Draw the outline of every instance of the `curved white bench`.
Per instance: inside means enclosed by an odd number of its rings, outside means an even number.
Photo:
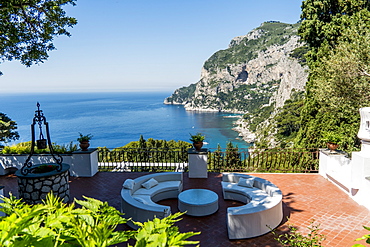
[[[149,220],[153,220],[155,217],[161,219],[170,215],[171,211],[169,206],[162,205],[155,203],[158,201],[171,198],[177,198],[179,193],[183,190],[183,174],[179,172],[165,172],[163,173],[158,173],[142,176],[133,180],[129,179],[125,180],[124,186],[121,191],[121,212],[124,213],[126,218],[130,218],[134,221],[139,222],[145,222]],[[143,187],[142,184],[153,178],[158,182],[158,184],[148,189]],[[126,222],[131,228],[138,229],[137,225],[130,221]],[[132,184],[132,188],[128,188],[127,184]]]
[[[244,174],[228,173],[223,173],[222,182],[223,195],[225,200],[235,200],[247,204],[239,207],[229,207],[227,210],[227,222],[229,239],[235,239],[250,238],[262,235],[268,232],[272,229],[278,226],[281,222],[283,217],[282,202],[282,193],[278,187],[269,181],[261,178]],[[246,185],[245,181],[240,181],[241,177],[248,180],[251,179],[252,187],[247,187],[248,183]]]

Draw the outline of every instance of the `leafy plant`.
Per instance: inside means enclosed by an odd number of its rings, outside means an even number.
[[[0,218],[0,246],[77,246],[101,247],[113,245],[127,240],[131,233],[122,231],[115,231],[116,226],[126,222],[127,220],[121,217],[121,213],[106,203],[95,199],[84,197],[86,201],[80,200],[75,200],[76,203],[81,205],[81,208],[75,208],[74,202],[70,205],[62,203],[62,199],[55,197],[51,192],[42,204],[28,205],[10,195],[10,198],[2,197],[3,202],[1,210],[9,216]]]
[[[79,132],[79,138],[78,136],[77,141],[82,142],[90,141],[92,139],[93,135],[89,134],[87,135],[83,135],[83,134]]]
[[[136,242],[135,247],[144,246],[154,246],[152,247],[161,246],[169,246],[173,247],[197,244],[200,242],[198,241],[188,241],[187,238],[200,234],[200,232],[193,232],[181,233],[178,231],[178,227],[174,226],[173,227],[174,223],[180,220],[179,217],[185,213],[178,212],[163,219],[156,218],[152,221],[142,223],[138,222],[133,222],[140,227],[135,236]],[[132,245],[128,245],[129,247]]]
[[[271,232],[277,237],[275,238],[278,242],[284,246],[288,247],[317,247],[322,246],[321,244],[325,239],[326,238],[324,234],[319,233],[320,229],[319,228],[319,224],[315,224],[313,219],[308,228],[309,232],[307,235],[303,235],[299,232],[297,228],[291,225],[287,226],[289,227],[289,232],[278,236],[274,230]]]
[[[194,135],[190,134],[190,138],[191,137],[189,140],[193,142],[200,142],[204,141],[205,137],[205,136],[198,132],[199,133],[197,133]]]
[[[342,136],[342,135],[336,132],[330,131],[328,131],[323,133],[323,141],[327,143],[340,144],[341,141],[343,137]]]
[[[135,247],[144,246],[180,246],[197,243],[197,241],[187,241],[186,239],[200,233],[179,233],[178,228],[173,225],[181,214],[176,214],[162,220],[157,219],[143,223],[142,228],[136,231],[120,231],[115,228],[120,224],[126,223],[127,219],[123,218],[121,213],[106,202],[102,202],[92,198],[84,197],[84,200],[76,200],[71,204],[66,204],[59,198],[50,193],[42,204],[29,205],[14,197],[10,194],[9,198],[2,196],[3,201],[0,210],[8,215],[0,218],[0,246],[32,246],[36,247],[51,246],[58,247],[56,246],[70,247],[74,246],[91,247],[107,247],[126,242],[130,239],[137,239]],[[79,203],[79,208],[74,205]]]
[[[356,241],[366,240],[366,243],[369,244],[370,244],[370,234],[367,234],[365,235],[360,238],[356,239]],[[365,247],[364,245],[360,244],[355,244],[351,247]],[[363,226],[364,228],[365,229],[369,231],[370,231],[370,227]]]

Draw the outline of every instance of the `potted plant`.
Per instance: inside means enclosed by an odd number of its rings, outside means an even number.
[[[89,146],[90,146],[89,142],[92,138],[94,136],[90,134],[86,135],[83,135],[83,134],[79,132],[80,137],[76,139],[80,142],[80,145],[79,145],[82,151],[87,151]]]
[[[198,132],[194,135],[190,134],[191,138],[190,139],[193,143],[194,148],[198,151],[202,148],[204,139],[205,139],[205,136]]]
[[[325,141],[330,152],[334,152],[339,146],[341,142],[342,138],[341,134],[340,134],[336,132],[330,131],[326,131],[328,132],[324,132],[323,137],[323,141]]]

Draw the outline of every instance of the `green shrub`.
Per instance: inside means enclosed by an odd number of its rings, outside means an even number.
[[[8,215],[0,217],[0,246],[33,246],[37,247],[52,246],[56,247],[60,246],[105,247],[128,241],[130,239],[137,239],[135,247],[142,246],[182,246],[186,244],[195,244],[198,242],[190,241],[186,241],[186,239],[200,233],[179,233],[177,228],[172,225],[181,214],[176,214],[161,220],[157,219],[144,223],[140,229],[136,231],[120,231],[115,228],[120,224],[126,223],[127,219],[123,218],[121,213],[106,202],[102,202],[92,198],[84,197],[86,200],[76,200],[71,204],[62,203],[62,199],[55,197],[51,192],[42,204],[29,205],[24,203],[10,194],[10,198],[4,197],[0,198],[4,201],[0,210]],[[75,208],[75,203],[80,206]],[[152,238],[158,236],[160,238]]]
[[[274,238],[283,246],[290,247],[319,247],[323,246],[321,244],[325,239],[326,238],[324,234],[319,233],[320,229],[319,228],[319,224],[315,224],[314,220],[310,222],[310,226],[308,228],[309,232],[307,235],[303,235],[299,232],[297,228],[291,225],[287,226],[289,227],[289,232],[281,235],[277,235],[275,231],[271,232],[276,236],[278,237]]]
[[[370,234],[367,234],[365,235],[360,238],[356,239],[356,241],[366,240],[366,243],[369,244],[370,244]],[[360,244],[355,244],[351,247],[365,247],[364,245]],[[364,228],[365,229],[369,231],[370,231],[370,227],[363,226]]]
[[[143,223],[137,222],[134,223],[140,227],[133,238],[137,241],[135,246],[172,246],[170,247],[198,244],[200,241],[191,241],[185,240],[190,237],[201,234],[199,232],[193,233],[195,232],[180,233],[177,226],[173,226],[175,222],[179,221],[179,217],[184,213],[177,213],[162,219],[155,218],[153,221],[148,221]],[[128,245],[129,247],[132,245]]]
[[[323,136],[322,140],[327,143],[329,143],[340,144],[343,138],[344,137],[340,134],[336,132],[332,131],[325,131],[327,132],[323,132]]]
[[[20,143],[10,146],[5,146],[2,151],[1,153],[4,154],[29,154],[31,151],[31,141],[27,142],[24,142]],[[62,154],[72,153],[73,152],[77,150],[77,145],[72,142],[68,143],[70,144],[58,145],[56,143],[52,143],[53,150],[57,153]],[[45,154],[50,153],[50,149],[49,148],[43,149],[38,149],[35,145],[34,153],[37,154]]]
[[[197,132],[199,133],[197,133],[194,135],[190,134],[190,138],[189,140],[193,142],[203,142],[205,138],[205,136],[201,133]]]

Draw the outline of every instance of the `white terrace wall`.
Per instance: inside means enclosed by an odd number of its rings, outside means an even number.
[[[321,150],[320,155],[319,174],[331,181],[350,196],[354,200],[359,204],[364,206],[370,210],[370,195],[369,197],[370,189],[370,152],[364,147],[361,152],[352,152],[352,160],[344,153],[331,153],[327,150]]]
[[[370,107],[360,108],[360,117],[361,115],[360,128],[357,136],[362,140],[361,151],[352,153],[352,160],[345,153],[339,152],[331,153],[327,150],[321,150],[320,155],[319,174],[331,181],[344,191],[354,200],[361,205],[365,206],[370,211],[370,138]]]
[[[63,163],[70,164],[70,176],[83,177],[91,177],[95,175],[98,171],[98,154],[97,149],[91,148],[86,151],[76,151],[71,154],[67,154],[61,155],[63,158]],[[15,169],[20,169],[23,165],[28,157],[28,155],[19,155],[15,154],[13,155],[7,154],[9,155],[0,155],[0,175],[6,175],[11,171]],[[31,157],[31,161],[33,164],[48,163],[55,163],[55,162],[51,155],[43,154],[38,155],[36,154]]]

